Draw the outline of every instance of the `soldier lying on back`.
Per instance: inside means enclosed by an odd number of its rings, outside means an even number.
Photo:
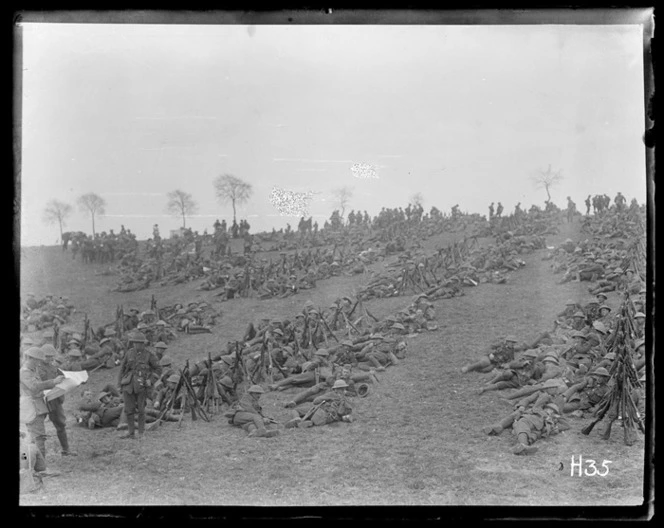
[[[284,424],[286,428],[298,427],[301,428],[324,425],[338,421],[352,422],[352,408],[347,399],[346,392],[347,384],[343,379],[339,379],[334,384],[331,391],[315,398],[311,405],[306,405],[296,408],[291,411],[293,418]]]

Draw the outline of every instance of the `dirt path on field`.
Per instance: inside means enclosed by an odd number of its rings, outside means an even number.
[[[484,436],[480,429],[509,413],[512,407],[496,391],[479,396],[477,390],[487,375],[459,373],[462,365],[479,355],[498,336],[512,334],[527,342],[546,329],[569,297],[587,299],[587,283],[556,284],[560,277],[552,274],[541,250],[525,257],[526,267],[512,274],[506,285],[483,284],[466,290],[463,297],[436,301],[438,331],[418,335],[409,341],[409,355],[401,364],[383,373],[367,398],[353,400],[355,421],[304,430],[285,430],[275,439],[248,438],[242,430],[229,426],[220,414],[209,423],[185,419],[181,426],[169,422],[147,436],[142,444],[123,442],[112,429],[91,431],[70,425],[72,444],[81,456],[63,459],[58,454],[56,437],[48,438],[48,464],[64,474],[47,482],[39,492],[20,496],[23,505],[222,505],[600,505],[637,504],[642,501],[643,437],[632,448],[624,446],[618,430],[607,444],[594,433],[587,438],[578,432],[588,420],[572,419],[573,430],[540,442],[538,454],[520,458],[509,453],[513,440],[508,431],[497,437]],[[209,292],[193,292],[191,284],[127,294],[107,293],[118,278],[94,275],[93,268],[68,261],[50,248],[29,251],[24,260],[21,285],[25,292],[68,294],[75,305],[97,323],[113,317],[116,304],[145,308],[153,292],[161,304],[212,298]],[[168,352],[179,365],[187,358],[199,359],[241,336],[247,323],[263,317],[286,317],[300,310],[307,299],[323,307],[343,294],[353,294],[370,276],[358,275],[319,281],[317,289],[282,300],[239,299],[217,305],[224,313],[213,334],[183,336],[173,342]],[[611,461],[608,476],[571,476],[571,457]],[[296,390],[265,394],[262,402],[267,413],[280,420],[288,418],[283,405]],[[410,303],[411,297],[371,300],[367,307],[380,318]],[[89,388],[98,390],[117,375],[115,371],[99,371],[92,375]],[[546,238],[550,247],[569,237],[577,239],[576,226],[563,225],[560,235]],[[73,394],[66,399],[66,408],[71,414],[77,398]],[[47,422],[47,431],[54,435],[52,425]]]

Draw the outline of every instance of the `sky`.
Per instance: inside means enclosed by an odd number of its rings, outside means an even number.
[[[642,26],[529,25],[511,26],[371,25],[167,25],[27,23],[23,25],[21,212],[21,245],[57,244],[60,229],[43,221],[43,209],[54,198],[75,207],[64,229],[92,232],[90,216],[76,207],[78,196],[93,191],[107,200],[106,214],[95,219],[97,232],[128,227],[141,239],[149,237],[156,222],[163,236],[182,222],[166,212],[167,193],[178,188],[193,195],[200,209],[186,224],[201,233],[218,219],[232,222],[232,207],[216,200],[212,181],[220,174],[231,174],[253,185],[252,199],[237,209],[238,219],[247,218],[254,232],[297,225],[300,216],[282,216],[269,198],[274,187],[295,192],[313,192],[308,212],[321,226],[337,207],[333,191],[346,186],[353,191],[346,211],[362,209],[375,216],[382,207],[405,207],[414,193],[422,193],[425,211],[435,206],[446,212],[457,203],[462,211],[488,214],[488,203],[501,201],[507,214],[517,205],[543,204],[547,194],[529,179],[550,166],[565,178],[551,190],[553,201],[563,208],[569,195],[583,211],[587,194],[622,194],[643,204],[646,198]],[[351,169],[357,163],[373,167],[375,177],[363,178]]]

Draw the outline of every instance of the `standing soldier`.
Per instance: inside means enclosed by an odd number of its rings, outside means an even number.
[[[589,194],[585,201],[586,209],[586,216],[589,216],[590,212],[591,204],[591,195]]]
[[[58,439],[61,445],[61,456],[77,456],[77,453],[70,451],[66,429],[66,418],[63,406],[64,400],[64,395],[46,402],[48,410],[48,416],[55,427]],[[52,380],[58,377],[58,368],[54,362],[56,351],[54,347],[50,344],[44,344],[41,348],[44,354],[44,362],[38,364],[39,375],[42,380]]]
[[[44,390],[51,389],[64,380],[64,376],[60,375],[51,380],[44,380],[40,377],[39,368],[45,361],[45,357],[43,352],[40,348],[32,347],[25,352],[26,359],[19,372],[20,386],[21,395],[29,398],[34,406],[35,416],[33,420],[26,424],[28,432],[40,451],[44,460],[46,459],[46,449],[45,442],[46,438],[45,423],[45,419],[48,414],[48,408],[44,400]]]
[[[570,196],[568,196],[567,199],[567,222],[571,224],[574,218],[574,214],[576,213],[576,204],[572,201]]]
[[[133,415],[138,414],[138,432],[139,438],[143,437],[145,426],[145,411],[147,394],[149,387],[152,372],[161,373],[161,368],[155,355],[146,349],[147,340],[143,334],[136,331],[129,335],[129,343],[134,345],[125,355],[121,364],[118,377],[118,385],[123,392],[124,408],[127,419],[128,433],[120,438],[134,439],[135,424]]]
[[[490,222],[493,218],[494,214],[494,202],[492,202],[489,207],[489,218]]]
[[[498,202],[496,210],[496,217],[499,218],[500,218],[504,209],[504,208],[501,202]]]

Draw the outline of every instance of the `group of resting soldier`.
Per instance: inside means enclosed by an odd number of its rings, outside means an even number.
[[[496,435],[511,427],[516,440],[512,453],[520,455],[533,453],[538,450],[534,443],[538,440],[570,428],[564,414],[571,414],[577,417],[593,412],[610,389],[612,382],[610,372],[616,353],[607,351],[606,344],[615,328],[615,320],[605,294],[599,294],[597,299],[591,299],[582,306],[570,300],[554,321],[553,330],[540,334],[532,343],[523,343],[511,336],[494,343],[483,357],[461,369],[462,373],[474,371],[493,374],[478,391],[480,395],[492,391],[512,390],[505,398],[513,403],[513,412],[497,422],[484,428],[485,434]],[[643,295],[628,301],[633,303],[635,326],[634,331],[629,337],[629,345],[633,352],[633,363],[641,382],[645,382],[645,341],[644,337],[645,317],[645,299]],[[646,415],[643,389],[635,389],[632,395],[641,419]],[[605,427],[604,438],[608,437],[611,425],[611,420]]]

